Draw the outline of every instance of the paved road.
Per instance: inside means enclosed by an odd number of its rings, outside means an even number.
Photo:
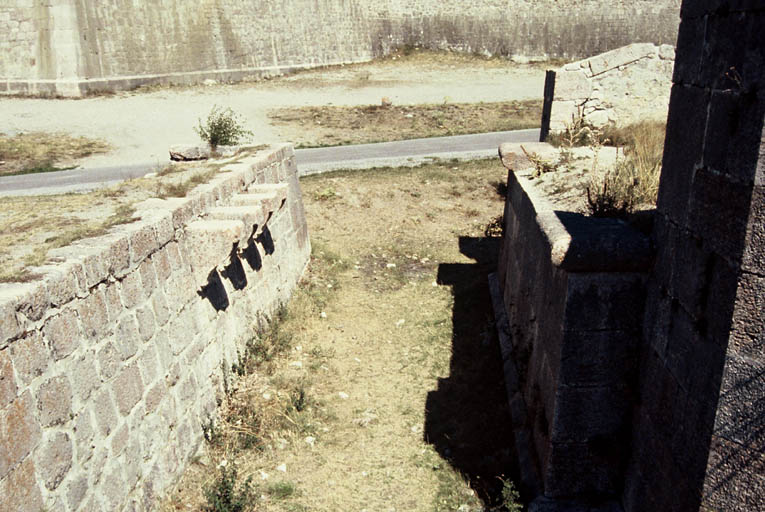
[[[416,165],[436,158],[445,159],[468,159],[495,156],[499,145],[504,142],[538,142],[539,129],[523,130],[399,141],[393,142],[296,150],[296,157],[300,176],[342,169],[366,169],[374,167]],[[158,162],[143,162],[124,166],[78,169],[48,173],[4,177],[0,178],[0,195],[18,195],[51,194],[90,190],[110,185],[128,179],[142,176],[155,170]]]

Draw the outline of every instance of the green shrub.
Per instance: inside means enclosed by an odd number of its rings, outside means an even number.
[[[218,480],[212,485],[205,488],[204,493],[207,503],[202,507],[203,512],[245,512],[252,509],[255,501],[254,493],[251,484],[251,476],[237,488],[236,484],[237,476],[237,470],[233,465],[221,467],[221,474]]]
[[[230,108],[222,109],[216,105],[212,109],[204,123],[199,118],[199,125],[194,129],[203,141],[207,142],[214,152],[219,145],[235,145],[245,139],[250,138],[255,134],[244,128],[241,120]]]

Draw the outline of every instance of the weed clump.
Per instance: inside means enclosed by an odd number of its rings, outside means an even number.
[[[641,122],[619,129],[610,129],[611,133],[624,144],[624,158],[618,161],[612,170],[592,179],[586,188],[587,208],[590,215],[597,217],[625,217],[642,206],[652,206],[656,204],[662,162],[665,128],[663,124],[656,122]]]
[[[202,140],[208,143],[214,152],[218,146],[225,145],[235,145],[245,139],[250,138],[255,134],[244,128],[241,118],[229,108],[222,109],[215,104],[211,110],[204,123],[199,118],[199,123],[195,130]]]
[[[242,484],[237,487],[237,471],[233,464],[222,467],[220,477],[211,485],[204,489],[204,495],[207,502],[202,508],[203,512],[246,512],[253,509],[254,499],[254,492],[251,486],[252,477],[248,477]]]

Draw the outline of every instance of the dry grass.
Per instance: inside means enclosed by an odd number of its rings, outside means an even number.
[[[0,135],[0,176],[56,171],[63,167],[70,166],[77,160],[94,154],[107,152],[110,148],[108,144],[101,140],[91,139],[84,137],[74,137],[65,134],[27,133],[13,136]]]
[[[17,197],[9,196],[0,198],[0,282],[28,281],[40,277],[33,268],[46,263],[48,250],[66,246],[78,240],[103,235],[116,225],[135,221],[133,204],[151,198],[183,197],[199,184],[208,182],[225,164],[220,162],[187,162],[172,164],[157,170],[157,176],[129,180],[115,186],[88,193]],[[241,158],[249,154],[245,152],[235,158]]]
[[[310,271],[275,328],[264,332],[250,343],[251,364],[241,377],[232,378],[217,421],[221,435],[191,467],[161,510],[199,510],[206,502],[202,490],[217,483],[221,461],[238,468],[240,482],[251,476],[257,499],[253,509],[261,511],[416,510],[499,510],[505,476],[513,473],[506,402],[498,347],[492,328],[486,276],[495,267],[498,239],[484,237],[487,227],[493,228],[504,204],[494,185],[506,175],[498,160],[456,164],[444,162],[411,169],[384,169],[323,175],[301,181],[314,250]]]
[[[449,103],[426,105],[392,106],[386,107],[379,105],[352,107],[331,106],[325,107],[302,107],[278,109],[268,113],[273,125],[291,128],[291,133],[300,133],[294,143],[303,147],[382,142],[419,138],[522,129],[538,127],[541,119],[541,101],[537,100],[491,103],[459,104]]]
[[[617,129],[612,128],[604,132],[603,137],[624,148],[624,157],[619,160],[613,168],[601,173],[596,173],[586,188],[588,211],[592,216],[625,217],[635,210],[655,207],[657,198],[663,153],[665,133],[665,124],[657,121],[645,121]]]

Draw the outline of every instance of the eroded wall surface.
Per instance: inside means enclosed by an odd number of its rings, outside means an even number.
[[[202,425],[214,411],[223,386],[224,373],[238,357],[237,350],[280,303],[286,302],[309,261],[310,247],[292,148],[284,145],[234,165],[184,199],[151,200],[139,206],[140,221],[124,226],[103,237],[85,240],[55,252],[56,264],[41,268],[45,277],[30,284],[0,286],[0,510],[124,510],[151,510],[165,489],[176,480],[202,441]]]
[[[421,0],[406,2],[398,0],[266,0],[251,3],[234,0],[169,0],[125,2],[114,0],[60,0],[50,3],[37,0],[5,0],[0,5],[0,49],[6,57],[0,60],[0,93],[25,93],[79,95],[91,90],[129,88],[145,83],[167,82],[186,83],[210,78],[234,80],[297,68],[368,60],[404,45],[475,52],[490,55],[525,56],[585,57],[638,41],[674,44],[678,20],[679,0],[646,1],[600,0],[483,0],[476,2]]]
[[[654,119],[664,121],[667,115],[675,56],[674,46],[670,45],[657,46],[650,43],[636,43],[583,60],[568,64],[556,71],[554,99],[552,103],[550,129],[554,131],[563,130],[581,117],[591,124],[599,127],[611,123],[622,126],[638,121]]]

